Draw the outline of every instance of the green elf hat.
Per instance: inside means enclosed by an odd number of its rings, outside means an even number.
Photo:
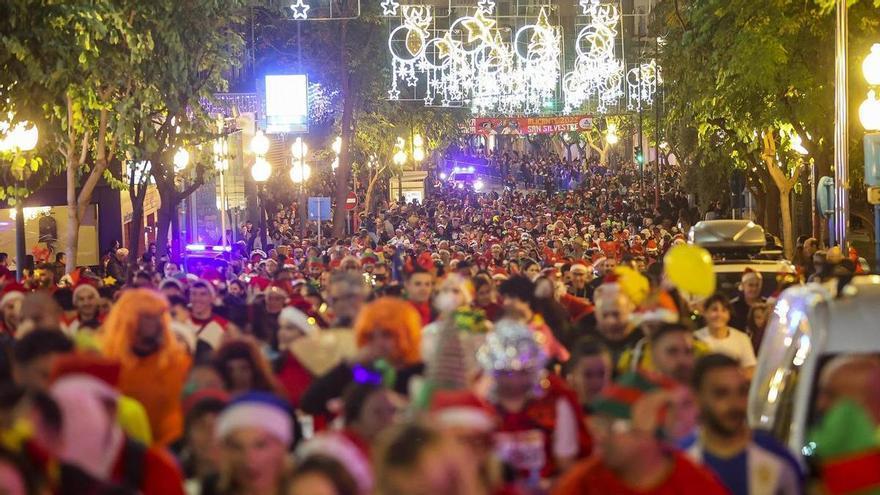
[[[822,483],[829,494],[836,495],[841,494],[880,495],[880,441],[877,427],[867,411],[852,400],[842,400],[829,409],[818,426],[811,431],[809,446],[820,459]]]
[[[668,388],[668,384],[661,377],[640,372],[630,372],[620,376],[614,383],[606,388],[601,397],[596,400],[593,405],[593,413],[621,419],[632,419],[632,409],[635,403],[652,391]]]

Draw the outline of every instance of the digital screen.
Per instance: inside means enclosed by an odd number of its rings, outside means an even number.
[[[265,130],[266,134],[291,133],[303,133],[308,131],[308,79],[306,75],[266,75],[265,80],[265,109],[266,121]]]

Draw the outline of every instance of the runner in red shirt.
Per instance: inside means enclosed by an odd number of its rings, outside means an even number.
[[[696,493],[702,495],[721,495],[729,493],[712,473],[689,460],[682,454],[661,443],[656,433],[663,420],[664,409],[670,398],[670,391],[657,379],[636,373],[628,373],[607,389],[594,405],[595,414],[591,419],[591,429],[596,441],[597,455],[577,465],[566,474],[553,491],[553,495],[588,495],[592,494],[637,495],[672,495],[684,493]]]

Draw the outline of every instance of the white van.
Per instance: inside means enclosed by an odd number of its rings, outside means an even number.
[[[765,430],[787,445],[798,458],[805,460],[813,454],[813,448],[807,440],[808,431],[817,420],[815,408],[818,378],[823,367],[832,358],[839,355],[880,353],[880,274],[854,277],[851,282],[838,289],[836,280],[825,284],[810,284],[792,287],[784,291],[777,302],[765,332],[749,397],[749,422],[753,428]]]
[[[716,276],[716,286],[718,291],[731,298],[736,296],[743,272],[748,268],[763,274],[762,296],[768,297],[774,294],[777,288],[776,275],[781,274],[792,274],[797,272],[793,264],[783,258],[780,251],[768,245],[766,233],[762,227],[749,220],[727,220],[702,221],[693,226],[689,233],[689,242],[705,248],[713,256],[713,270]]]

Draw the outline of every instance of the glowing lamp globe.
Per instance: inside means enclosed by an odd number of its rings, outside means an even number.
[[[420,162],[425,159],[425,154],[423,149],[419,147],[416,147],[413,151],[413,158],[416,162]]]
[[[252,138],[250,146],[252,152],[256,155],[261,156],[265,155],[268,151],[270,147],[270,142],[269,140],[262,131],[257,131],[256,135]]]
[[[306,156],[308,152],[308,147],[301,137],[297,137],[293,144],[291,146],[291,153],[294,158],[298,160],[302,160]]]
[[[614,133],[609,132],[606,136],[606,140],[608,144],[613,145],[617,144],[619,141],[619,137]]]
[[[259,156],[252,167],[251,172],[252,177],[254,181],[260,183],[264,182],[269,179],[271,172],[271,167],[267,160],[261,156]]]
[[[311,170],[309,165],[301,162],[295,162],[291,168],[290,173],[290,177],[293,182],[298,184],[306,181],[309,179]]]
[[[190,158],[188,151],[183,148],[179,148],[175,154],[173,158],[173,164],[176,172],[180,172],[186,169],[188,165]]]
[[[399,166],[404,164],[405,163],[407,158],[406,153],[401,150],[399,150],[394,154],[393,159],[394,163]]]
[[[415,147],[422,147],[424,146],[424,142],[423,138],[420,134],[416,134],[413,138],[413,143]]]
[[[872,46],[870,54],[863,60],[862,68],[864,76],[868,84],[875,86],[880,85],[880,43],[877,43]]]
[[[38,130],[36,126],[28,122],[21,122],[10,130],[8,122],[0,122],[0,130],[6,133],[6,137],[0,140],[0,151],[28,151],[32,150],[36,147],[38,140]]]
[[[17,141],[18,139],[17,147],[22,151],[28,151],[32,150],[36,147],[38,140],[38,130],[36,126],[29,123],[24,123],[19,126],[17,134],[18,134]]]
[[[861,105],[859,109],[859,114],[860,120],[865,129],[872,132],[876,131],[880,131],[880,102],[877,98],[875,91],[872,90],[868,92],[868,97]]]

